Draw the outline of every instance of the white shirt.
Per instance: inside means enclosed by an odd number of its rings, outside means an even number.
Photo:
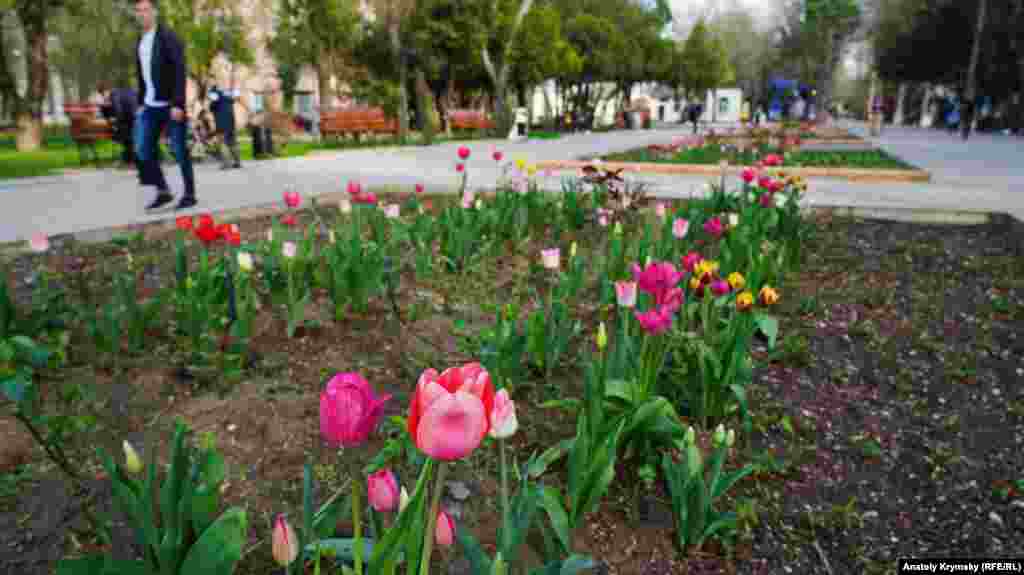
[[[155,39],[155,27],[154,29],[144,33],[139,46],[138,53],[142,69],[142,73],[145,86],[145,90],[144,105],[151,107],[165,107],[169,105],[166,101],[157,101],[155,87],[152,76],[152,62],[153,46]]]

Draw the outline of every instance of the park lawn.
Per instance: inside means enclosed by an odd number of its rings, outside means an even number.
[[[901,170],[915,170],[915,167],[881,150],[837,150],[835,151],[801,151],[789,152],[784,155],[783,167],[806,167]],[[674,152],[666,152],[644,148],[606,156],[601,159],[613,162],[639,162],[681,164],[715,165],[724,160],[733,165],[754,165],[758,158],[753,151],[740,152],[730,147],[723,148],[716,146],[705,146],[700,148],[685,149]]]

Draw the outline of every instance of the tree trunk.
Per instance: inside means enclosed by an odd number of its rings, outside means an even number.
[[[34,151],[39,149],[42,144],[42,124],[41,119],[27,112],[23,112],[17,115],[17,121],[16,150],[20,152],[23,151]]]
[[[21,151],[37,151],[42,145],[42,109],[48,91],[50,74],[47,53],[47,35],[44,20],[34,26],[25,26],[27,53],[27,90],[18,114],[18,134],[16,138],[16,150]]]
[[[966,81],[965,96],[961,103],[961,137],[966,141],[969,137],[971,126],[976,108],[977,88],[977,70],[986,18],[987,0],[979,0],[977,21],[968,71]]]
[[[424,144],[429,145],[433,143],[434,136],[437,130],[434,114],[434,106],[432,100],[432,95],[429,88],[424,71],[420,68],[417,68],[416,73],[417,103],[417,109],[419,120],[419,125],[423,139]]]
[[[923,128],[928,128],[932,126],[934,118],[932,112],[932,103],[933,89],[930,84],[926,84],[924,97],[922,105],[922,109],[919,126]]]
[[[901,127],[904,123],[905,103],[907,88],[906,83],[900,83],[898,87],[896,108],[894,115],[893,124]]]
[[[388,24],[388,30],[393,57],[398,65],[399,79],[399,108],[397,112],[398,128],[398,139],[400,144],[406,144],[408,133],[408,78],[407,63],[402,51],[402,45],[398,21],[394,20]]]

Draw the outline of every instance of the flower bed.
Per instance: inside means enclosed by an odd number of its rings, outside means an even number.
[[[723,161],[733,165],[753,165],[770,153],[779,153],[777,149],[770,149],[763,153],[753,150],[740,150],[733,146],[706,145],[699,147],[666,148],[660,147],[639,149],[603,157],[602,161],[710,165],[716,165]],[[839,168],[890,170],[915,170],[916,168],[882,150],[844,150],[842,151],[794,151],[781,153],[782,167]]]
[[[16,440],[32,425],[51,451],[27,454],[0,476],[23,495],[5,501],[0,524],[14,526],[27,512],[62,518],[75,500],[47,495],[56,481],[87,488],[144,483],[151,456],[172,464],[168,478],[196,462],[196,482],[177,484],[203,497],[189,511],[194,531],[207,533],[224,505],[238,506],[216,522],[223,544],[185,549],[207,559],[241,556],[236,572],[268,574],[284,563],[335,573],[361,549],[366,573],[376,573],[391,550],[403,549],[412,573],[420,556],[435,556],[431,573],[444,573],[459,556],[469,558],[469,572],[488,574],[498,548],[515,569],[582,556],[554,569],[567,573],[590,557],[618,573],[810,572],[827,560],[834,572],[885,572],[897,556],[924,553],[1020,554],[1023,526],[1013,511],[1021,494],[1013,438],[1024,433],[1012,335],[1024,325],[1019,280],[1024,274],[1001,229],[954,230],[844,221],[806,221],[797,210],[802,181],[752,177],[746,189],[676,204],[653,204],[612,175],[592,170],[557,199],[535,191],[524,165],[492,195],[378,197],[354,184],[340,206],[311,205],[295,194],[284,195],[285,215],[224,226],[205,218],[178,221],[179,230],[92,247],[35,239],[37,252],[6,267],[15,319],[4,319],[3,429]],[[116,528],[109,543],[74,515],[75,539],[46,538],[47,528],[8,529],[21,551],[0,551],[0,565],[17,573],[50,572],[53,556],[71,560],[117,548],[120,559],[134,559],[150,536]],[[171,424],[177,417],[198,435],[191,441]],[[988,453],[963,450],[989,436]],[[45,459],[66,465],[63,472],[37,464]],[[49,563],[24,564],[25,556],[50,557]],[[304,544],[320,539],[322,554]]]

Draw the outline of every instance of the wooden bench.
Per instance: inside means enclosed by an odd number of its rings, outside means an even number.
[[[466,130],[477,131],[494,129],[495,125],[494,121],[488,118],[485,113],[474,110],[450,110],[447,115],[449,124],[451,130]]]
[[[379,108],[345,108],[322,112],[320,120],[320,132],[323,137],[343,137],[350,134],[354,136],[357,141],[362,134],[398,134],[398,124],[396,119],[387,117],[383,109]]]
[[[84,157],[83,150],[91,149],[94,161],[98,163],[99,157],[96,147],[97,142],[106,140],[112,141],[114,137],[113,126],[107,121],[97,117],[98,107],[91,104],[66,104],[63,111],[70,119],[70,136],[78,149],[80,163],[84,163]]]

